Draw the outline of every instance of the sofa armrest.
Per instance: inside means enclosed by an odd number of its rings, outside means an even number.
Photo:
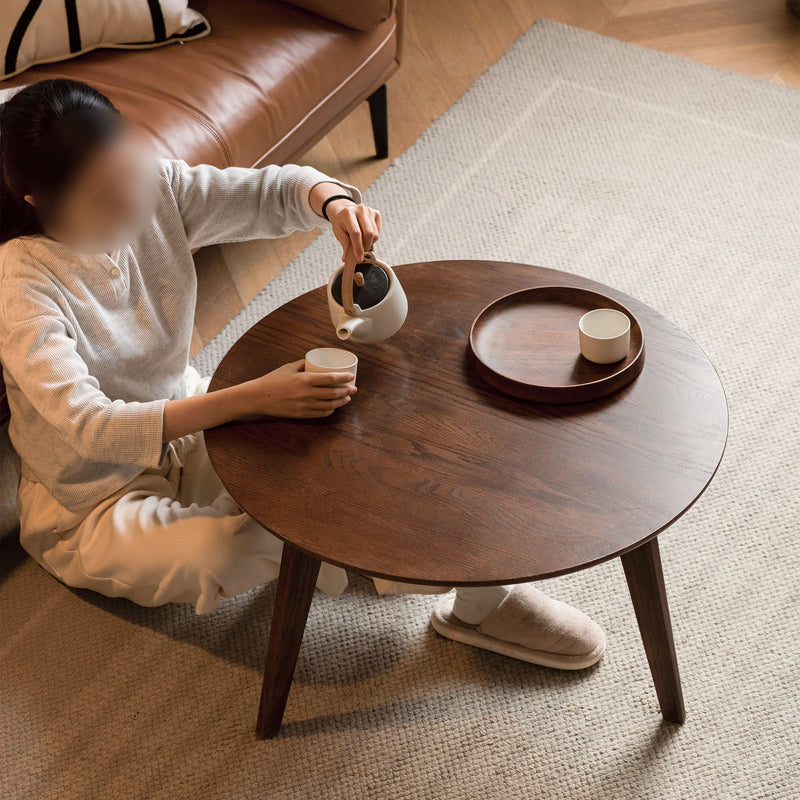
[[[396,0],[282,0],[292,5],[310,11],[326,18],[357,30],[370,31],[389,18],[395,9]]]

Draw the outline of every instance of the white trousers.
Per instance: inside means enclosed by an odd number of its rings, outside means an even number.
[[[21,479],[18,496],[21,519],[20,541],[28,553],[49,572],[67,585],[94,590],[108,596],[127,598],[145,607],[174,602],[192,603],[198,615],[215,611],[221,598],[234,596],[278,577],[283,543],[240,509],[222,485],[209,460],[202,432],[171,442],[159,468],[147,470],[88,512],[72,512],[57,502],[42,484]],[[316,585],[328,595],[337,596],[348,586],[345,570],[323,562]],[[440,592],[448,589],[376,580],[379,593]],[[205,392],[209,381],[196,374],[190,392]]]

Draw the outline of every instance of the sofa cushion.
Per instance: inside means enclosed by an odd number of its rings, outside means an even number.
[[[163,0],[156,2],[141,0],[78,0],[60,3],[52,2],[38,3],[25,0],[4,0],[3,13],[0,17],[0,52],[5,55],[0,67],[0,79],[22,72],[33,64],[50,62],[73,57],[97,48],[148,48],[204,36],[210,32],[208,22],[196,11],[188,8],[187,0]]]
[[[149,130],[160,156],[183,158],[190,163],[247,166],[284,162],[317,140],[367,92],[381,84],[396,67],[396,26],[394,17],[369,32],[356,31],[309,12],[275,0],[210,0],[192,3],[209,18],[213,33],[204,39],[159,51],[119,51],[112,54],[96,52],[59,64],[37,66],[10,82],[27,83],[49,77],[69,77],[87,82],[111,98],[124,115]]]
[[[355,29],[365,31],[371,30],[391,16],[394,10],[394,0],[283,0],[295,6],[302,8]]]

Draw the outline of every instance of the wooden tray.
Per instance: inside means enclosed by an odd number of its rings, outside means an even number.
[[[619,390],[637,377],[644,365],[644,344],[642,330],[634,315],[620,303],[602,294],[583,289],[563,286],[544,286],[522,290],[502,297],[485,308],[473,323],[469,339],[468,354],[477,374],[493,387],[518,398],[547,403],[574,403],[598,399]],[[627,356],[621,361],[608,365],[594,364],[580,355],[578,321],[583,314],[597,308],[612,308],[624,312],[631,320],[631,344]]]

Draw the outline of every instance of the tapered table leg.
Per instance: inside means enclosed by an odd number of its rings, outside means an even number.
[[[621,559],[663,717],[670,722],[683,723],[685,719],[685,709],[666,594],[659,548],[656,536],[646,543],[622,556]]]
[[[283,548],[279,579],[272,620],[257,723],[257,735],[261,738],[270,738],[276,735],[280,728],[288,696],[320,566],[320,560],[301,551],[285,542]]]

